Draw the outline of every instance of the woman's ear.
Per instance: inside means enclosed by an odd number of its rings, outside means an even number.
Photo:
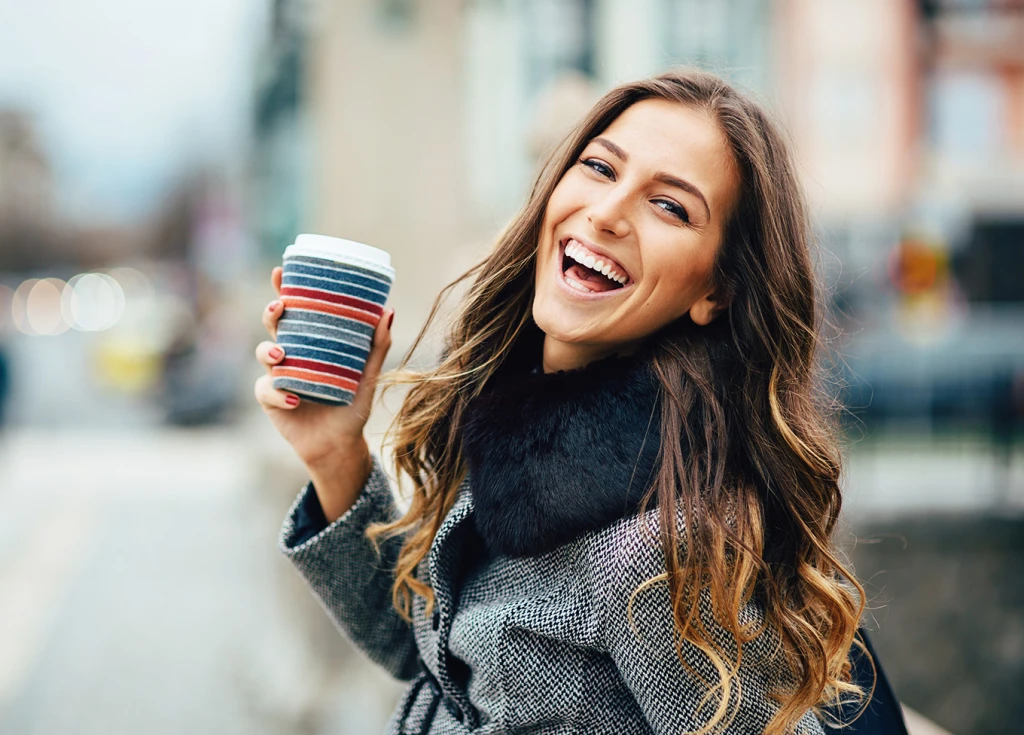
[[[691,320],[696,324],[700,326],[705,326],[709,324],[721,313],[725,311],[728,306],[727,301],[721,299],[720,295],[717,291],[711,290],[691,306],[689,313]]]

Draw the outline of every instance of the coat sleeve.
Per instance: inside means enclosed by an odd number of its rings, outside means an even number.
[[[309,518],[317,513],[302,511],[312,505],[319,507],[311,481],[302,489],[286,515],[278,541],[278,548],[293,564],[339,629],[373,661],[399,679],[410,680],[418,670],[418,653],[411,624],[404,620],[393,607],[391,597],[394,565],[401,545],[401,538],[382,540],[379,555],[364,534],[371,523],[392,521],[398,516],[387,478],[375,456],[371,474],[355,504],[337,520],[323,528],[311,528]]]
[[[720,677],[708,657],[692,644],[683,642],[682,656],[677,652],[668,586],[664,578],[665,561],[658,533],[656,510],[624,521],[612,528],[594,557],[597,571],[594,578],[603,603],[601,641],[654,732],[658,735],[675,735],[696,730],[710,723],[719,699],[702,706],[703,697]],[[766,634],[744,645],[737,687],[733,686],[726,718],[733,717],[729,725],[719,732],[738,735],[762,731],[779,707],[769,696],[770,687],[780,679],[780,669]],[[725,643],[732,639],[728,632],[714,622],[708,599],[701,599],[701,619],[718,642]],[[823,735],[822,726],[810,710],[798,724],[798,735]],[[761,620],[761,611],[751,603],[741,614],[743,620]],[[735,657],[735,642],[727,650]]]

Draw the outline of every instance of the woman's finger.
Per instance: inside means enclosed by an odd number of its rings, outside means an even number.
[[[272,339],[276,340],[277,327],[277,323],[283,311],[283,303],[279,300],[275,300],[270,302],[263,312],[262,317],[262,322]]]
[[[353,400],[353,405],[362,417],[368,417],[372,404],[375,386],[392,341],[391,334],[391,326],[394,316],[394,309],[388,309],[383,315],[375,331],[373,341],[356,394]]]
[[[275,409],[291,410],[298,406],[300,402],[299,396],[274,389],[272,385],[272,379],[270,375],[264,375],[257,379],[254,385],[254,394],[258,402],[264,410]]]
[[[262,341],[255,347],[255,354],[258,361],[263,364],[269,373],[273,366],[281,362],[284,358],[284,352],[282,348],[274,342],[268,341]]]
[[[276,292],[280,297],[283,273],[283,269],[280,265],[272,269],[271,278],[271,282]]]

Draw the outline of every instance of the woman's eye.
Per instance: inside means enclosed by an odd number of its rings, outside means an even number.
[[[591,169],[600,175],[610,179],[614,179],[614,173],[611,168],[599,160],[590,158],[591,159],[579,159],[581,164]]]
[[[654,200],[655,204],[676,217],[683,222],[689,222],[688,214],[684,208],[674,202],[667,200]]]

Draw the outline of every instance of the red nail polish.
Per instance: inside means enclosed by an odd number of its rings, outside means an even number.
[[[394,319],[394,311],[392,311],[389,317],[387,328],[390,330]]]
[[[270,357],[274,359],[280,359],[283,355],[283,351],[277,347],[273,347],[269,352]]]
[[[271,302],[268,306],[268,311],[272,312],[276,310],[276,309],[281,303],[280,301],[276,300]]]
[[[300,400],[298,396],[292,395],[288,395],[286,398],[286,403],[292,406],[298,405]]]

